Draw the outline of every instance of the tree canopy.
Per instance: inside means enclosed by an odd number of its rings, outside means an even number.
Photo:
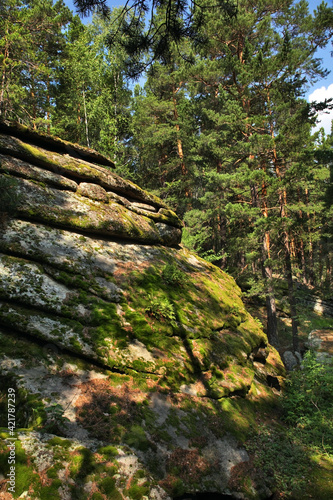
[[[208,11],[221,12],[225,17],[232,18],[237,14],[237,3],[233,0],[180,0],[127,0],[125,6],[120,10],[114,23],[111,27],[107,44],[112,45],[116,39],[120,39],[123,46],[129,56],[127,64],[131,76],[136,77],[147,67],[147,62],[143,62],[141,57],[143,53],[150,54],[149,63],[155,60],[160,60],[167,62],[172,56],[172,45],[176,44],[184,59],[189,55],[181,51],[180,40],[190,40],[194,45],[198,46],[206,41],[201,30],[205,18],[204,13]],[[107,4],[107,0],[73,0],[78,12],[83,16],[96,11],[107,17],[110,15],[110,9]]]
[[[300,288],[305,287],[327,296],[332,285],[332,134],[312,133],[318,111],[330,108],[331,102],[306,103],[305,95],[308,85],[328,74],[316,54],[317,49],[329,43],[333,32],[333,9],[322,2],[312,16],[305,1],[275,0],[256,2],[255,9],[249,0],[238,0],[236,11],[232,2],[215,5],[212,0],[200,0],[200,4],[168,1],[127,3],[124,8],[109,10],[105,1],[76,1],[82,15],[98,6],[91,23],[85,25],[64,6],[63,1],[7,0],[1,4],[0,32],[1,60],[0,116],[2,120],[14,120],[96,149],[116,160],[118,173],[162,197],[184,219],[183,243],[233,275],[247,297],[263,300],[267,311],[267,331],[271,344],[279,345],[280,338],[277,322],[277,311],[281,294],[287,298],[292,323],[294,349],[298,350],[298,317],[297,302]],[[131,77],[145,68],[145,85],[133,87]]]

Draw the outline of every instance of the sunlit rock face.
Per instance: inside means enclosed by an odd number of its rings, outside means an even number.
[[[16,392],[16,412],[19,488],[15,494],[35,499],[52,498],[109,499],[134,498],[167,499],[189,494],[211,492],[236,498],[267,498],[271,493],[263,477],[254,480],[255,471],[244,445],[262,411],[275,404],[276,392],[284,368],[275,350],[269,346],[260,326],[245,309],[239,289],[233,279],[216,267],[180,246],[182,222],[161,200],[114,174],[112,162],[92,151],[22,129],[8,128],[2,124],[0,142],[0,171],[11,200],[7,213],[2,207],[0,246],[0,290],[1,404],[2,426],[7,428],[6,395],[9,386]],[[3,432],[1,454],[9,453],[7,434]]]

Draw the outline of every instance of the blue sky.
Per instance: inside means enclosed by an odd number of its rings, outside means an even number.
[[[306,97],[309,101],[318,101],[333,97],[333,71],[324,79],[321,79],[309,88]],[[329,70],[333,69],[333,57],[330,55],[333,48],[332,44],[328,44],[327,48],[318,50],[317,57],[321,58],[323,62],[323,66]],[[333,111],[329,114],[322,113],[319,117],[322,122],[315,128],[317,129],[322,125],[325,129],[326,133],[330,132],[331,121],[333,120]],[[109,0],[107,3],[109,7],[121,7],[125,2],[121,0]],[[320,4],[322,0],[308,0],[310,12],[311,12]],[[72,10],[75,11],[73,0],[65,0],[65,4]],[[81,18],[83,23],[89,22],[90,18]],[[333,0],[327,0],[327,5],[333,6]]]
[[[317,50],[317,57],[322,58],[323,66],[331,71],[329,75],[324,79],[319,80],[318,82],[309,89],[307,96],[308,101],[320,101],[326,98],[333,98],[333,59],[331,52],[333,49],[332,40],[325,49]],[[320,123],[316,126],[315,130],[317,130],[321,127],[324,127],[326,133],[330,133],[331,127],[331,123],[333,119],[333,110],[329,113],[322,113],[319,115]],[[309,3],[310,10],[313,10],[322,2],[318,0],[310,0]],[[333,1],[329,0],[325,3],[332,7]]]

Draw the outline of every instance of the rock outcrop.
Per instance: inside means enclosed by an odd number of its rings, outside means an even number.
[[[9,442],[6,394],[10,386],[16,394],[16,497],[36,499],[104,499],[139,498],[160,499],[177,498],[187,492],[217,492],[235,498],[267,498],[271,494],[263,478],[255,479],[255,469],[243,444],[264,407],[274,402],[283,365],[258,324],[245,309],[239,289],[232,278],[179,245],[182,223],[162,201],[112,172],[112,162],[90,151],[20,129],[0,127],[0,169],[12,201],[8,214],[3,214],[0,241],[0,313],[2,436],[0,458],[5,477],[8,471]],[[242,481],[235,481],[235,472],[244,463]],[[2,492],[8,486],[2,478]]]
[[[328,330],[323,329],[321,330],[314,330],[309,333],[308,339],[307,346],[315,352],[318,360],[324,363],[332,363],[333,355],[333,330]]]

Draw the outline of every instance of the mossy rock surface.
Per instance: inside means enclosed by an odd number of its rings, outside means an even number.
[[[107,159],[96,153],[44,135],[40,137],[36,133],[27,131],[21,127],[6,127],[3,123],[0,127],[0,174],[10,175],[17,180],[14,193],[18,200],[17,212],[21,218],[41,222],[82,232],[152,244],[162,244],[175,247],[181,240],[182,223],[175,213],[168,209],[163,201],[131,182],[122,178],[110,170],[97,163],[99,159],[103,165],[114,166]]]
[[[39,131],[35,131],[19,123],[11,124],[0,122],[0,132],[8,135],[12,135],[26,142],[39,145],[49,150],[65,154],[69,154],[74,157],[83,158],[93,163],[106,166],[110,168],[114,168],[114,162],[107,157],[91,149],[78,144],[74,144],[54,136],[50,136],[47,134]]]
[[[11,219],[0,239],[2,273],[0,313],[1,332],[0,343],[5,356],[0,366],[3,375],[15,381],[22,407],[29,400],[42,402],[18,423],[39,442],[45,439],[43,432],[61,436],[50,440],[50,489],[57,491],[64,474],[62,464],[70,462],[71,476],[83,498],[92,493],[132,496],[142,495],[151,498],[173,498],[177,491],[207,488],[211,491],[227,492],[233,466],[248,461],[249,457],[242,444],[256,424],[257,414],[276,404],[276,392],[268,386],[267,375],[277,379],[284,373],[277,353],[268,345],[266,337],[255,320],[246,312],[239,289],[231,277],[187,250],[120,242],[88,236],[38,223]],[[38,461],[24,439],[22,445],[28,455],[32,470],[37,471]],[[254,362],[254,354],[259,347],[267,351],[266,365]],[[114,481],[106,482],[104,468],[115,462]],[[101,466],[97,448],[112,450]],[[47,495],[41,479],[34,487],[37,495]],[[144,471],[144,478],[138,478],[134,475],[139,469]],[[79,442],[88,452],[75,451]],[[84,490],[91,482],[96,490]]]
[[[130,181],[122,179],[119,175],[97,164],[84,160],[84,154],[82,158],[71,155],[72,149],[68,148],[68,154],[61,154],[54,152],[54,148],[46,149],[38,145],[38,141],[30,142],[26,142],[17,137],[10,135],[0,134],[0,149],[1,153],[9,157],[17,158],[38,167],[80,182],[87,182],[94,183],[103,187],[107,190],[126,195],[135,200],[151,204],[160,208],[169,208],[159,198],[145,191]]]
[[[100,167],[52,149],[24,142],[23,137],[1,137],[2,169],[15,177],[19,200],[15,216],[8,220],[0,236],[0,348],[3,354],[0,364],[1,415],[5,415],[9,383],[15,389],[17,409],[18,486],[14,499],[28,491],[32,499],[56,498],[143,498],[167,500],[187,492],[204,491],[235,495],[242,492],[234,480],[236,468],[250,467],[251,498],[260,499],[274,492],[272,485],[258,476],[245,445],[260,420],[278,407],[279,394],[278,387],[284,376],[284,369],[278,354],[269,344],[260,326],[245,309],[240,290],[233,279],[218,268],[178,245],[181,225],[176,216],[157,199]],[[5,465],[9,450],[6,418],[2,418],[3,432],[0,459]],[[257,355],[258,349],[265,350],[262,363]]]

